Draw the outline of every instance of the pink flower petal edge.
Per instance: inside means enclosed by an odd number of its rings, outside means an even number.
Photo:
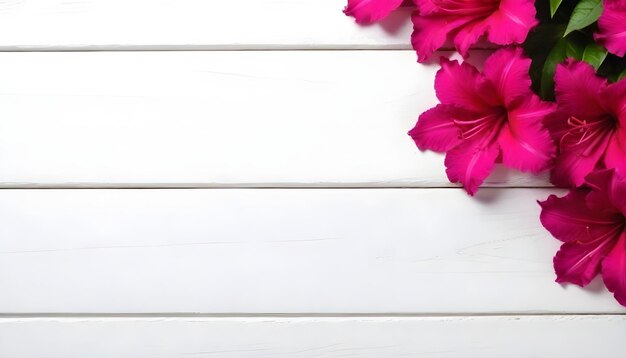
[[[529,69],[530,60],[523,55],[521,48],[510,47],[498,50],[487,59],[485,72],[481,73],[471,65],[443,59],[435,80],[435,91],[441,103],[421,115],[416,125],[409,133],[420,150],[430,150],[447,153],[445,163],[448,179],[454,183],[461,183],[470,195],[474,195],[501,156],[504,165],[521,171],[537,173],[550,167],[556,150],[549,133],[542,125],[544,118],[554,112],[554,105],[540,100],[530,89]]]
[[[471,47],[484,35],[490,42],[501,45],[518,44],[523,42],[532,28],[537,25],[539,21],[535,18],[536,12],[533,0],[468,0],[464,1],[452,0],[414,0],[418,8],[414,13],[412,17],[414,28],[411,42],[418,56],[418,62],[427,61],[437,49],[441,48],[447,39],[451,39],[459,52],[466,58]]]
[[[570,60],[558,66],[555,75],[555,91],[558,110],[558,115],[548,118],[546,125],[557,144],[559,152],[552,173],[551,180],[553,184],[563,187],[577,187],[583,184],[585,177],[595,169],[620,168],[626,166],[626,157],[622,154],[626,153],[626,110],[626,80],[611,84],[596,75],[594,69],[588,64],[578,61]]]
[[[598,20],[598,32],[594,36],[595,40],[605,47],[610,52],[618,56],[623,57],[626,53],[626,0],[603,0],[604,9],[603,12]]]
[[[392,11],[396,9],[402,4],[403,0],[348,0],[348,4],[344,9],[344,13],[348,16],[354,17],[356,22],[362,24],[372,23],[380,20],[389,15]]]
[[[607,288],[612,292],[619,303],[626,307],[626,179],[618,170],[610,169],[591,173],[586,178],[584,187],[573,189],[565,196],[561,198],[552,195],[546,201],[540,202],[542,209],[540,218],[543,225],[554,237],[565,242],[554,258],[554,269],[559,283],[571,283],[582,286],[586,285],[600,273]]]

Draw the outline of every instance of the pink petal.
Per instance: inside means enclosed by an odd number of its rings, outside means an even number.
[[[600,97],[600,102],[607,113],[609,113],[619,121],[623,121],[626,120],[626,79],[623,79],[617,82],[607,85]]]
[[[544,120],[544,126],[548,129],[553,140],[558,146],[562,138],[566,133],[573,128],[568,124],[568,120],[570,116],[564,112],[558,109],[558,105],[557,108],[552,114],[547,116]]]
[[[561,145],[561,150],[555,161],[551,176],[551,182],[555,185],[561,187],[577,187],[583,184],[586,176],[596,168],[604,153],[607,147],[610,136],[602,136],[598,141],[590,140],[584,143],[574,146],[565,148]]]
[[[604,10],[598,21],[598,27],[599,31],[594,36],[597,42],[606,47],[608,51],[618,56],[623,57],[626,53],[626,0],[618,0],[608,1],[604,0]]]
[[[454,37],[454,41],[453,41],[458,52],[466,59],[469,55],[469,50],[471,46],[477,43],[481,36],[483,36],[487,30],[487,24],[481,19],[479,20],[470,22],[466,24],[459,29]]]
[[[496,104],[493,95],[493,90],[483,75],[479,73],[475,67],[466,63],[459,64],[458,61],[451,61],[442,57],[441,68],[437,73],[435,79],[435,88],[436,94],[441,103],[458,106],[473,112],[482,113],[490,110]]]
[[[533,93],[530,88],[531,84],[531,80],[529,74],[531,60],[525,57],[521,48],[518,47],[514,48],[508,48],[500,49],[487,58],[484,67],[484,75],[493,83],[501,103],[509,104],[515,99],[520,96],[529,96]]]
[[[597,275],[602,261],[603,278],[608,269],[609,280],[613,286],[612,291],[626,293],[624,284],[626,277],[624,256],[624,237],[625,219],[624,214],[616,209],[614,203],[625,206],[626,192],[626,181],[613,170],[605,170],[592,173],[586,178],[589,188],[572,190],[563,199],[551,195],[545,202],[539,203],[542,207],[541,220],[542,224],[558,239],[566,242],[554,258],[554,265],[557,276],[557,282],[569,282],[582,286],[587,284]],[[622,250],[608,266],[606,256],[609,252],[616,253],[614,247],[617,241]],[[617,276],[614,267],[620,267],[622,277]]]
[[[555,108],[553,104],[541,101],[537,96],[531,95],[508,113],[508,124],[504,126],[498,139],[502,153],[502,161],[507,166],[525,172],[537,173],[549,168],[556,152],[556,148],[547,130],[543,126],[542,122],[544,118],[552,113]]]
[[[555,256],[553,262],[555,271],[557,275],[556,281],[560,283],[567,282],[585,287],[600,271],[600,262],[606,254],[611,249],[613,241],[611,237],[606,239],[585,244],[581,243],[571,242],[563,244]]]
[[[617,223],[622,221],[626,212],[626,178],[614,169],[595,171],[586,177],[585,184],[593,190],[586,196],[586,204],[591,210],[605,212],[607,216],[612,215]]]
[[[555,76],[555,93],[557,102],[560,110],[564,112],[569,116],[575,116],[582,120],[603,116],[606,112],[601,103],[600,97],[606,86],[606,80],[597,77],[592,66],[580,61],[569,60],[564,64],[558,65]]]
[[[435,2],[437,0],[413,0],[413,3],[417,6],[420,15],[425,16],[440,11],[440,4],[439,4]]]
[[[454,35],[454,42],[457,49],[463,56],[467,58],[469,48],[479,40],[486,32],[490,41],[499,44],[523,43],[530,29],[539,22],[534,18],[536,12],[533,0],[507,0],[495,1],[473,0],[466,1],[444,0],[415,0],[418,9],[413,16],[414,32],[412,38],[412,44],[418,55],[418,62],[426,61],[433,52],[441,47],[449,35]]]
[[[604,259],[602,263],[602,275],[604,283],[610,292],[614,293],[615,298],[621,305],[626,306],[626,233],[622,232],[619,239],[610,252]]]
[[[435,14],[427,16],[420,15],[416,10],[412,16],[412,20],[414,28],[411,38],[412,45],[417,54],[419,62],[424,62],[428,60],[436,50],[440,48],[445,42],[449,33],[455,29],[467,23],[470,19],[462,17],[453,17],[446,15]]]
[[[604,159],[605,168],[622,168],[626,166],[626,128],[623,126],[626,125],[626,78],[616,83],[608,85],[603,92],[601,96],[601,103],[607,112],[606,116],[610,116],[615,122],[615,130],[609,142]]]
[[[490,42],[502,45],[524,42],[530,29],[538,24],[538,20],[535,18],[536,12],[534,0],[501,0],[499,9],[490,16],[485,21],[488,26],[488,38]]]
[[[576,189],[571,191],[565,196],[560,198],[554,195],[549,196],[547,200],[539,203],[542,208],[540,219],[543,226],[557,239],[564,242],[579,243],[587,243],[597,241],[598,238],[611,235],[619,225],[619,218],[615,214],[591,209],[586,204],[586,198],[590,191],[587,189]]]
[[[344,8],[344,13],[349,16],[353,16],[357,23],[370,23],[378,21],[386,17],[390,13],[402,4],[403,0],[348,0],[348,5]]]
[[[453,119],[466,116],[461,110],[452,106],[439,104],[435,107],[421,114],[415,127],[409,133],[417,146],[422,151],[427,149],[439,152],[444,152],[459,144],[460,140],[460,132],[458,127],[454,124]]]
[[[609,208],[615,211],[613,204],[611,187],[613,186],[615,171],[614,169],[596,170],[588,175],[585,180],[585,186],[593,190],[585,197],[586,204],[591,210],[598,211],[605,211]]]
[[[499,149],[497,143],[485,143],[484,137],[473,140],[465,140],[459,145],[448,152],[445,159],[446,172],[450,181],[454,183],[461,182],[468,194],[474,195],[480,186],[490,173],[499,154]]]
[[[611,112],[617,109],[614,102],[620,103],[614,94],[618,93],[619,87],[607,86],[606,80],[602,79],[595,75],[594,68],[583,62],[568,60],[566,64],[557,66],[555,78],[555,90],[559,115],[545,122],[547,127],[558,142],[560,153],[556,161],[552,174],[552,183],[558,186],[573,187],[581,185],[584,181],[585,176],[604,164],[602,160],[615,127],[609,118],[614,116]]]
[[[605,167],[609,169],[612,168],[626,169],[626,131],[622,128],[620,128],[614,132],[610,139],[607,147],[605,152],[604,161]]]

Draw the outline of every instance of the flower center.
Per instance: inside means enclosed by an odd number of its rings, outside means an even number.
[[[478,136],[482,136],[486,144],[488,144],[496,138],[502,126],[507,121],[507,110],[503,107],[496,107],[485,115],[477,119],[465,120],[461,120],[455,119],[454,122],[459,129],[460,133],[460,138],[464,140],[468,140]]]
[[[582,153],[585,156],[589,155],[597,145],[603,142],[607,135],[611,134],[617,128],[617,122],[613,117],[609,116],[593,121],[582,120],[573,116],[568,119],[567,123],[569,128],[565,134],[560,138],[560,148],[570,148],[583,145],[588,148]]]
[[[587,226],[587,233],[590,239],[584,241],[578,240],[577,243],[584,245],[590,245],[595,244],[602,241],[608,242],[616,239],[619,234],[626,228],[626,219],[622,217],[621,220],[617,220],[612,224],[610,229],[599,235],[595,237]]]

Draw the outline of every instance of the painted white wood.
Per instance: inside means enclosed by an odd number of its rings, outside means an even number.
[[[0,58],[0,183],[3,187],[34,186],[301,186],[449,187],[441,154],[419,152],[407,134],[421,112],[436,104],[432,81],[438,66],[416,65],[411,51],[271,51],[267,52],[111,52],[63,53],[1,53]],[[486,184],[494,186],[546,186],[546,179],[499,168]],[[474,57],[484,56],[485,52],[476,52]]]
[[[0,312],[9,313],[137,313],[166,312],[245,313],[378,313],[399,312],[422,313],[583,312],[624,312],[598,280],[587,291],[574,287],[564,288],[553,282],[552,256],[560,244],[543,229],[538,221],[539,208],[535,201],[547,197],[549,189],[483,189],[475,199],[458,189],[170,189],[34,190],[0,190]]]
[[[180,49],[242,49],[383,48],[409,48],[412,25],[409,19],[411,8],[404,9],[394,14],[382,24],[364,27],[356,25],[352,19],[345,16],[341,11],[348,0],[227,0],[1,0],[0,5],[0,50],[68,50]]]
[[[371,358],[390,357],[465,357],[469,358],[588,357],[620,357],[623,351],[623,334],[626,329],[626,316],[503,316],[499,317],[380,317],[308,318],[249,317],[235,318],[10,318],[0,319],[0,356],[15,358],[42,358],[61,357],[65,358],[210,357],[322,357],[326,358],[355,357]]]

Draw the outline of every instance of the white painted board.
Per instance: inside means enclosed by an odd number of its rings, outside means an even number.
[[[409,48],[412,28],[410,18],[411,8],[406,8],[396,13],[381,24],[364,27],[359,26],[341,12],[348,0],[226,0],[2,0],[0,4],[0,50],[117,50],[140,49],[163,50],[200,49],[342,49],[371,48],[388,49]]]
[[[490,317],[337,317],[291,318],[287,317],[193,318],[160,317],[150,318],[0,318],[0,356],[15,358],[84,358],[128,358],[147,357],[162,358],[185,357],[292,357],[296,358],[315,357],[331,358],[350,357],[376,358],[385,357],[491,358],[566,357],[576,358],[621,356],[626,320],[625,316],[500,316]]]
[[[414,126],[420,113],[436,104],[432,81],[439,66],[415,64],[410,51],[264,51],[258,52],[156,52],[0,53],[0,187],[45,186],[209,186],[259,186],[436,187],[449,186],[441,154],[419,152],[406,132]],[[546,176],[535,177],[498,167],[486,186],[547,186]],[[486,52],[476,52],[475,57],[483,56]]]
[[[432,84],[437,65],[418,65],[410,48],[410,8],[402,9],[382,23],[362,28],[341,13],[346,0],[155,0],[0,0],[0,52],[0,67],[0,189],[0,254],[0,357],[20,358],[137,357],[420,357],[559,357],[620,356],[626,320],[622,309],[596,279],[587,290],[556,285],[550,261],[559,244],[539,225],[537,199],[544,199],[553,189],[483,189],[475,199],[447,186],[441,154],[419,153],[406,135],[420,113],[436,103]],[[487,181],[486,187],[545,187],[546,175],[535,178],[498,168]],[[53,188],[291,187],[295,189],[236,189],[14,190],[5,188]],[[138,50],[212,50],[189,52],[142,52]],[[29,52],[29,51],[124,51],[128,52]]]
[[[566,313],[623,313],[623,309],[597,280],[587,290],[555,284],[551,258],[560,244],[539,225],[537,199],[545,199],[551,191],[543,189],[483,189],[476,198],[469,198],[461,189],[292,189],[32,190],[0,190],[0,313],[137,313],[172,312],[235,313]]]

